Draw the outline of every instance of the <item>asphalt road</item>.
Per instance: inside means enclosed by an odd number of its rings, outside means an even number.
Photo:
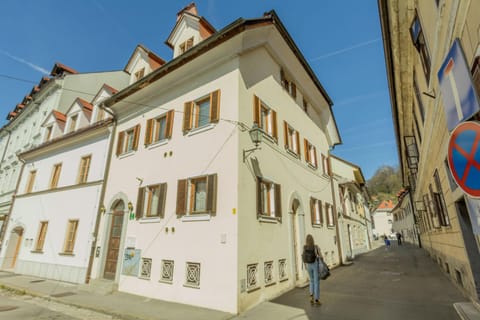
[[[451,282],[424,250],[410,246],[396,246],[386,250],[383,246],[375,250],[357,257],[352,265],[336,268],[327,280],[321,281],[321,306],[311,306],[308,299],[308,288],[294,289],[271,302],[304,309],[309,319],[336,320],[421,320],[456,320],[460,319],[454,309],[453,302],[468,301]]]
[[[76,320],[80,319],[97,320],[109,320],[113,317],[88,310],[78,308],[45,300],[45,299],[33,297],[28,295],[17,295],[5,290],[0,290],[0,320]]]

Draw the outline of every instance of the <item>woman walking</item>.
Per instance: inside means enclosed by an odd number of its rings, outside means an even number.
[[[310,302],[315,305],[321,305],[320,300],[319,302],[320,290],[319,263],[319,259],[321,258],[319,247],[315,245],[313,237],[310,233],[306,237],[306,242],[303,249],[302,257],[303,261],[306,265],[309,277],[310,284],[309,286],[310,298]]]

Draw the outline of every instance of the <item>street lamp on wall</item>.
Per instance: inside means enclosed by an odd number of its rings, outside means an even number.
[[[262,129],[258,127],[257,123],[254,123],[253,127],[249,130],[249,135],[251,139],[255,146],[255,147],[248,149],[243,150],[243,162],[245,162],[249,155],[255,151],[256,150],[260,149],[262,148],[258,146],[261,142],[263,137],[263,133]]]
[[[130,213],[131,212],[133,211],[133,206],[132,202],[129,201],[127,205]]]

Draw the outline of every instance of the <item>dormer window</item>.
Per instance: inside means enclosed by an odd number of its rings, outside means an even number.
[[[143,68],[141,69],[136,72],[135,73],[135,77],[136,81],[137,81],[144,77],[145,73],[145,68]]]
[[[75,116],[71,116],[70,121],[69,128],[68,132],[72,132],[75,131],[78,118],[78,115],[73,115]]]
[[[194,38],[192,37],[190,38],[184,42],[180,44],[179,49],[180,47],[180,53],[183,53],[187,51],[188,50],[193,47],[193,44]]]

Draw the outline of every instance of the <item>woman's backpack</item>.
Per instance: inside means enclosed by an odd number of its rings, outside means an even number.
[[[314,263],[317,258],[315,247],[311,247],[311,248],[305,246],[302,255],[302,259],[304,263]]]

